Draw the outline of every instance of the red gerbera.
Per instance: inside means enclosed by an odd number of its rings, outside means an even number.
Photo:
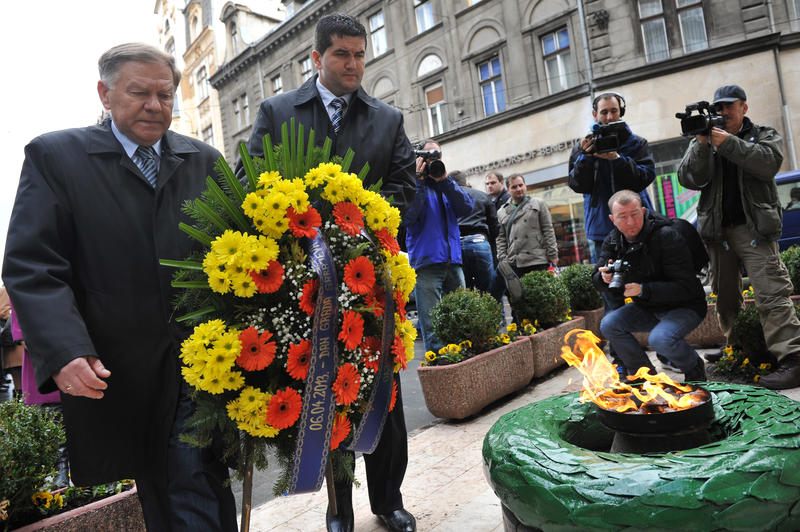
[[[401,249],[396,239],[395,239],[387,228],[381,228],[375,233],[383,248],[389,252],[393,256],[398,254],[401,250]]]
[[[401,320],[406,321],[406,308],[405,310],[406,303],[402,291],[396,290],[394,293],[395,308],[395,312],[400,316]]]
[[[351,202],[342,201],[336,204],[333,210],[333,214],[337,225],[344,231],[349,234],[355,236],[359,235],[364,226],[363,216],[358,206]]]
[[[360,376],[354,365],[349,362],[339,367],[337,377],[332,386],[335,396],[336,403],[346,406],[354,402],[358,395],[360,384]]]
[[[277,429],[284,429],[290,427],[296,422],[300,415],[302,406],[302,399],[299,393],[294,389],[287,387],[286,389],[278,391],[274,394],[267,404],[266,421],[269,425]]]
[[[259,272],[253,271],[248,272],[255,283],[260,293],[274,293],[279,289],[283,281],[284,275],[284,269],[280,262],[274,260],[271,261],[266,269]]]
[[[315,309],[317,292],[319,285],[318,279],[307,280],[303,287],[302,292],[299,298],[299,308],[309,316],[313,315]]]
[[[407,362],[405,348],[404,344],[402,340],[399,336],[395,336],[395,338],[391,348],[394,358],[395,364],[399,364],[401,368],[405,370],[407,367]]]
[[[335,416],[334,422],[331,435],[331,442],[330,451],[335,450],[348,435],[351,430],[351,424],[349,419],[345,413],[340,413]]]
[[[274,359],[276,348],[275,342],[270,342],[272,335],[270,331],[265,331],[259,336],[257,329],[253,327],[249,327],[239,334],[239,339],[242,345],[240,353],[235,362],[246,371],[257,371],[262,370],[269,366]]]
[[[363,336],[364,324],[363,318],[358,312],[348,310],[343,312],[343,318],[342,329],[337,337],[345,343],[345,348],[349,350],[354,350],[361,342]]]
[[[391,398],[389,408],[390,413],[394,408],[396,403],[397,393],[397,382],[393,380],[393,385]]]
[[[381,339],[377,337],[372,336],[370,337],[365,337],[361,346],[362,354],[362,364],[367,368],[373,371],[377,371],[379,366],[379,354],[381,347]]]
[[[295,237],[303,237],[314,238],[317,233],[317,229],[322,223],[320,213],[310,206],[303,214],[297,214],[293,207],[287,208],[287,216],[289,219],[289,228]]]
[[[344,269],[344,280],[349,289],[355,293],[362,294],[367,294],[371,292],[375,284],[375,273],[374,266],[368,258],[363,256],[359,256],[349,262]]]
[[[307,376],[309,367],[309,362],[311,351],[311,341],[306,339],[297,344],[290,344],[287,357],[287,371],[292,378],[300,380],[305,380]]]
[[[383,317],[385,306],[385,292],[382,285],[374,285],[375,290],[366,295],[366,304],[376,317]]]

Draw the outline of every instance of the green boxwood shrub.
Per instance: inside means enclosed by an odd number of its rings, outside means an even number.
[[[782,252],[781,253],[781,258],[788,270],[792,282],[794,286],[793,294],[800,294],[800,246],[794,246],[790,247]]]
[[[558,277],[546,271],[532,271],[522,277],[521,282],[523,294],[521,300],[514,302],[513,307],[515,314],[515,320],[529,319],[540,330],[555,326],[568,320],[571,311],[570,302],[570,294],[564,282]]]
[[[489,349],[491,340],[498,332],[502,322],[502,311],[499,303],[487,293],[474,289],[459,289],[444,296],[431,312],[434,334],[445,344],[457,344],[468,339],[472,344],[472,350],[475,354],[483,352]]]
[[[577,263],[568,266],[561,271],[560,276],[562,281],[566,286],[569,292],[570,306],[573,311],[580,310],[593,310],[603,306],[603,301],[601,296],[595,287],[592,281],[593,266],[585,264],[578,264]]]
[[[755,304],[751,303],[745,305],[739,312],[735,318],[730,337],[730,345],[744,353],[753,365],[757,366],[762,363],[770,363],[774,366],[777,359],[768,351],[758,312]],[[800,306],[795,306],[796,314],[800,320]]]

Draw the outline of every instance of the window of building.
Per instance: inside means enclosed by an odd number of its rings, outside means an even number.
[[[380,56],[386,52],[388,48],[387,41],[386,31],[384,23],[384,19],[382,11],[380,11],[369,17],[369,27],[374,57]]]
[[[420,78],[431,72],[432,72],[442,67],[443,65],[441,58],[435,54],[429,54],[424,57],[421,61],[418,68],[417,73],[417,77]]]
[[[213,127],[210,125],[202,129],[202,141],[212,146],[214,143]]]
[[[313,74],[312,65],[312,60],[310,56],[308,56],[303,59],[300,62],[301,79],[304,81],[308,80]]]
[[[174,38],[170,38],[166,46],[165,51],[169,54],[174,58],[176,55],[176,49],[175,45]]]
[[[498,112],[505,110],[506,106],[504,90],[502,79],[500,61],[497,56],[477,66],[485,116],[489,116]]]
[[[243,94],[240,98],[242,102],[242,107],[243,121],[246,125],[250,123],[250,118],[248,98],[247,94]]]
[[[197,15],[192,15],[190,23],[190,35],[192,41],[197,38],[199,31],[199,19]]]
[[[239,53],[238,30],[235,23],[231,23],[229,32],[230,34],[231,47],[232,53],[232,57],[236,57]]]
[[[435,136],[445,132],[448,128],[446,109],[446,104],[444,96],[444,92],[442,83],[437,83],[424,88],[430,136]]]
[[[577,84],[577,74],[571,54],[569,34],[567,28],[562,28],[541,38],[547,80],[548,90],[551,94],[564,90]]]
[[[273,95],[283,93],[282,83],[282,79],[280,75],[275,76],[271,78],[272,91]]]
[[[708,44],[703,11],[701,0],[676,0],[677,13],[684,51],[688,53],[707,48]]]
[[[481,2],[481,0],[467,0],[467,6],[471,6]]]
[[[208,85],[207,72],[205,66],[201,66],[197,71],[195,75],[196,87],[197,101],[200,102],[208,97]]]
[[[423,33],[434,26],[433,7],[433,0],[414,0],[414,5],[415,15],[418,33]]]
[[[234,99],[232,103],[233,105],[233,110],[235,121],[236,127],[236,131],[241,130],[244,126],[242,114],[241,103],[242,103],[240,99]]]
[[[165,35],[169,30],[170,28],[170,24],[169,19],[165,19],[164,22],[164,31]]]
[[[650,62],[663,60],[669,58],[669,49],[668,45],[662,0],[638,0],[639,16],[644,44],[646,61]]]

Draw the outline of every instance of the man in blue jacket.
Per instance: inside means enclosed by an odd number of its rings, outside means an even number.
[[[432,309],[441,299],[443,295],[465,285],[464,275],[461,267],[462,261],[460,235],[457,218],[471,213],[474,203],[472,197],[458,186],[444,171],[441,176],[429,170],[431,163],[419,157],[416,164],[417,174],[416,195],[403,221],[407,231],[406,242],[411,266],[416,269],[417,279],[414,293],[425,350],[438,351],[442,346],[441,341],[434,335],[430,314]],[[423,150],[441,150],[439,144],[431,140],[425,140]]]

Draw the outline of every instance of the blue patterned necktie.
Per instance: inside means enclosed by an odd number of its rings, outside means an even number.
[[[332,123],[335,133],[339,133],[338,132],[341,126],[341,122],[343,117],[345,104],[344,100],[340,98],[334,98],[331,103],[334,109],[333,114],[331,119]]]
[[[156,160],[156,156],[154,148],[151,146],[139,146],[135,153],[138,159],[136,162],[143,174],[150,184],[155,188],[157,183],[158,166]]]

